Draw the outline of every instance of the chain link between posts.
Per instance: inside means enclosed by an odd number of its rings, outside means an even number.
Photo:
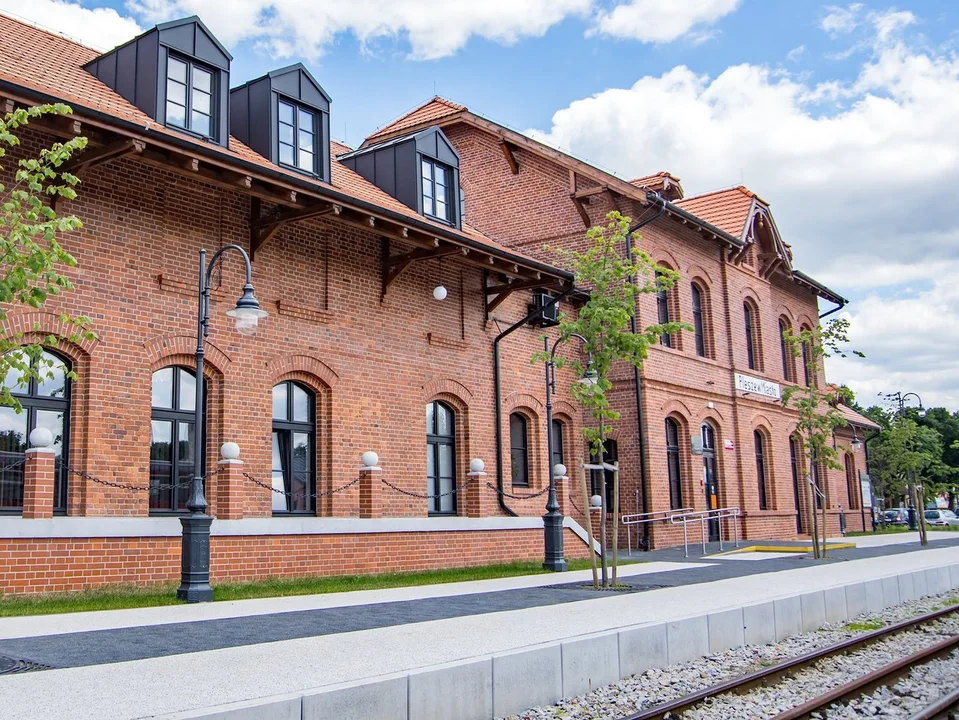
[[[271,483],[267,483],[254,477],[248,473],[242,472],[243,477],[259,487],[269,490],[273,493],[294,499],[309,498],[315,499],[332,495],[344,491],[360,482],[361,477],[358,477],[351,481],[339,487],[327,491],[323,491],[316,493],[293,493],[273,487]]]
[[[501,495],[514,500],[526,500],[540,497],[546,494],[549,490],[549,485],[542,490],[536,493],[522,495],[510,493],[504,490],[501,490],[491,483],[487,482],[486,484],[488,488]]]
[[[169,490],[189,487],[192,483],[192,479],[183,482],[170,484],[164,483],[147,486],[142,486],[101,479],[83,470],[73,468],[68,466],[67,472],[80,478],[103,486],[135,492],[157,492],[163,490]],[[223,468],[218,468],[201,477],[206,480],[222,472]]]

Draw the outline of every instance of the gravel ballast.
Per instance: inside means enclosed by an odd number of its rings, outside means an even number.
[[[610,720],[681,697],[774,664],[842,641],[863,633],[933,611],[947,605],[959,603],[959,595],[950,593],[909,602],[874,613],[865,614],[847,624],[825,627],[819,630],[791,637],[777,643],[762,646],[748,645],[693,661],[650,670],[576,697],[568,698],[553,706],[532,708],[506,720]],[[749,695],[712,699],[709,707],[698,706],[685,714],[686,718],[765,718],[801,703],[825,691],[826,676],[799,682],[795,679],[765,690],[768,696],[750,707]],[[932,633],[925,627],[873,645],[875,666],[867,666],[860,660],[849,666],[836,666],[828,676],[838,678],[835,685],[847,682],[852,675],[858,675],[941,639],[942,635]],[[959,632],[959,617],[940,622],[950,625],[952,632]],[[881,717],[895,717],[886,713],[884,706]],[[864,717],[865,713],[846,717]]]

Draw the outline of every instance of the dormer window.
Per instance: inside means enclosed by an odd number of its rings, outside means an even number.
[[[167,69],[166,123],[206,137],[212,136],[213,120],[213,73],[197,64],[169,55]]]
[[[421,162],[422,172],[422,202],[424,214],[428,215],[447,222],[451,222],[450,213],[448,188],[450,184],[451,169],[441,164],[423,157]]]
[[[290,166],[311,173],[315,173],[315,151],[316,117],[314,113],[279,99],[279,109],[278,116],[279,130],[278,134],[279,144],[279,164]]]

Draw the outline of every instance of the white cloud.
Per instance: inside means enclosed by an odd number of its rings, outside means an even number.
[[[853,3],[844,8],[837,6],[828,6],[824,9],[828,12],[820,21],[819,27],[832,35],[847,34],[851,32],[859,25],[861,12],[865,6],[861,3]]]
[[[805,53],[806,47],[805,45],[801,45],[794,48],[788,52],[786,56],[788,61],[794,62],[798,61],[801,56]]]
[[[632,178],[663,168],[677,174],[690,194],[744,182],[770,202],[783,238],[794,246],[796,265],[845,295],[852,295],[853,340],[871,355],[868,360],[833,364],[832,379],[854,381],[871,390],[926,387],[931,397],[951,398],[952,407],[959,407],[959,334],[959,297],[949,289],[949,278],[959,277],[959,217],[953,212],[955,188],[959,186],[959,149],[954,140],[959,121],[959,58],[951,52],[911,44],[902,30],[918,20],[910,14],[863,13],[862,20],[870,30],[866,54],[853,80],[826,78],[814,84],[800,75],[751,64],[732,66],[712,78],[680,65],[658,76],[641,77],[631,87],[611,89],[574,102],[554,114],[550,128],[532,135]],[[905,297],[885,297],[875,289],[886,288],[885,295],[908,284],[924,290]],[[933,348],[919,352],[934,334]],[[866,300],[854,301],[873,288]]]
[[[31,0],[27,2],[12,0],[0,0],[0,11],[34,23],[44,28],[62,33],[87,45],[99,49],[110,49],[134,37],[143,31],[134,19],[122,16],[111,8],[85,8],[78,3],[65,0]]]
[[[410,43],[410,58],[421,60],[437,59],[454,54],[474,36],[509,45],[524,37],[542,36],[550,27],[570,16],[587,14],[594,0],[484,0],[480,2],[451,2],[444,0],[236,0],[226,3],[221,0],[128,0],[128,8],[152,22],[189,14],[199,14],[221,40],[228,45],[244,40],[252,40],[276,57],[302,56],[315,60],[340,34],[351,33],[365,45],[381,39],[404,38]]]
[[[702,42],[713,36],[701,28],[711,25],[737,9],[742,0],[684,0],[680,2],[664,2],[660,0],[629,0],[628,2],[617,5],[610,11],[601,11],[597,14],[592,32],[619,38],[632,39],[650,43],[668,43],[688,35],[695,41]]]

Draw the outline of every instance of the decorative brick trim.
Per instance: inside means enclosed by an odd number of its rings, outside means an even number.
[[[316,356],[304,353],[275,356],[265,364],[268,372],[273,379],[271,386],[286,379],[301,379],[292,376],[299,373],[304,373],[314,378],[327,388],[331,388],[335,385],[339,378],[336,372]],[[315,382],[307,383],[315,386]],[[321,391],[323,388],[314,388]]]
[[[195,368],[196,338],[191,336],[181,335],[166,335],[149,340],[143,344],[150,367],[151,373],[163,367],[175,364]],[[233,360],[213,343],[207,340],[205,347],[204,365],[206,377],[222,378],[226,369]]]
[[[712,279],[708,272],[700,266],[695,264],[689,266],[685,274],[690,282],[698,282],[706,288],[711,288],[714,284]]]
[[[671,399],[661,405],[660,410],[664,417],[672,414],[680,416],[686,421],[696,416],[686,403],[676,399]]]
[[[571,421],[573,421],[582,415],[582,411],[577,409],[572,403],[564,400],[554,400],[553,405],[553,412],[554,418],[557,417],[562,416]]]
[[[336,317],[335,313],[328,311],[298,306],[282,300],[276,300],[278,314],[297,318],[317,323],[329,325],[335,321]]]
[[[662,248],[658,248],[651,253],[653,261],[657,264],[678,272],[681,265],[670,251]]]
[[[536,420],[538,416],[543,414],[545,410],[543,403],[533,395],[521,392],[514,392],[506,397],[503,406],[503,410],[508,413],[520,409],[524,409],[528,411],[532,414],[531,420]]]
[[[185,282],[161,273],[156,276],[157,282],[160,289],[164,291],[195,298],[198,296],[198,288],[196,283],[191,283]],[[225,297],[225,292],[220,289],[216,289],[210,288],[211,301],[214,303],[223,301]]]
[[[428,345],[454,350],[464,351],[469,349],[470,343],[465,340],[454,339],[442,336],[428,331],[427,336]]]
[[[77,335],[78,329],[54,313],[39,311],[8,314],[0,332],[4,337],[21,336],[25,342],[35,342],[44,340],[51,335],[59,339],[55,349],[60,350],[74,360],[79,360],[81,356],[72,348],[77,348],[87,355],[91,354],[99,343],[99,339],[70,339]]]
[[[436,378],[423,385],[423,402],[427,404],[441,395],[446,395],[458,398],[464,407],[468,407],[473,397],[473,392],[465,385],[451,378]]]
[[[774,427],[774,424],[764,415],[760,413],[756,413],[750,420],[751,428],[754,431],[758,429],[764,432],[768,438],[770,434],[770,428]]]

